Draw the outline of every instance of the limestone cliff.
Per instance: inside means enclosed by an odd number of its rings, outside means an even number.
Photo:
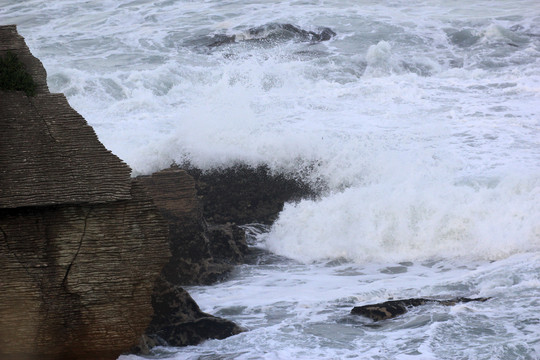
[[[8,52],[15,54],[24,65],[36,84],[36,96],[27,96],[21,91],[2,91],[0,98],[0,108],[2,112],[2,139],[0,145],[0,208],[10,208],[26,206],[40,206],[56,204],[99,203],[130,199],[130,168],[101,144],[92,128],[87,124],[83,117],[71,108],[63,94],[50,94],[46,84],[46,73],[40,61],[32,56],[22,37],[17,34],[15,26],[1,26],[0,31],[0,55],[5,56]]]
[[[40,62],[31,55],[22,37],[17,34],[15,26],[0,26],[0,56],[14,53],[37,84],[35,96],[28,96],[22,91],[0,90],[0,222],[0,359],[115,359],[137,342],[152,318],[151,296],[157,277],[170,255],[167,238],[168,233],[166,224],[143,187],[135,180],[130,180],[130,168],[104,147],[86,121],[70,107],[63,95],[49,93],[46,83],[46,72]]]
[[[209,226],[204,221],[193,178],[183,171],[165,172],[139,179],[130,179],[130,168],[102,145],[93,130],[79,114],[71,108],[62,94],[50,94],[46,84],[46,73],[40,61],[32,56],[22,37],[18,35],[15,26],[0,26],[0,59],[5,55],[20,62],[35,84],[31,91],[20,91],[0,84],[0,127],[2,134],[0,145],[0,270],[3,275],[0,281],[0,359],[114,359],[131,348],[146,352],[155,344],[180,346],[196,344],[208,338],[223,338],[243,331],[236,324],[204,313],[180,285],[215,281],[240,260],[247,247],[242,232],[233,224]],[[10,71],[0,68],[0,76]]]

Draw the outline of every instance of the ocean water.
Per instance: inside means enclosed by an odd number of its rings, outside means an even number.
[[[122,0],[80,1],[0,0],[0,24],[17,24],[33,54],[44,62],[51,91],[65,93],[71,105],[93,126],[101,141],[132,167],[134,177],[187,161],[205,170],[240,163],[269,166],[271,170],[305,180],[322,190],[320,198],[287,204],[273,227],[246,226],[258,255],[235,270],[230,279],[215,285],[188,288],[203,310],[233,320],[250,331],[236,336],[184,348],[158,348],[152,358],[180,359],[540,359],[540,3],[536,0],[371,1],[365,0],[228,1]],[[428,305],[417,308],[398,318],[375,323],[348,314],[353,306],[409,297],[449,298],[458,296],[492,298],[486,302],[450,306]],[[315,39],[327,27],[336,34],[326,42]],[[293,24],[297,32],[285,31],[282,24]],[[142,360],[135,355],[124,355],[121,360]]]

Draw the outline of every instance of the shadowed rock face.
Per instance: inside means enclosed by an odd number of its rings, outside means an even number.
[[[166,279],[172,283],[181,285],[210,284],[223,278],[232,268],[234,264],[240,264],[248,250],[244,232],[234,224],[230,223],[209,225],[203,217],[203,208],[197,193],[195,180],[184,170],[172,168],[155,173],[150,176],[142,176],[138,178],[144,184],[169,226],[169,242],[172,256],[163,273]]]
[[[330,40],[336,33],[329,28],[325,27],[319,28],[318,31],[308,31],[291,24],[270,23],[266,25],[252,28],[244,32],[233,35],[229,35],[219,34],[212,37],[209,47],[215,47],[223,45],[245,41],[256,43],[270,43],[268,44],[290,41],[296,41],[313,43]]]
[[[198,169],[187,166],[186,171],[195,179],[198,196],[201,198],[204,216],[210,223],[223,224],[230,222],[240,224],[255,223],[271,224],[282,210],[285,202],[299,200],[303,198],[316,196],[316,192],[308,185],[296,179],[288,178],[282,174],[272,174],[268,167],[260,166],[255,168],[240,164],[232,167],[204,172]]]
[[[403,314],[407,312],[409,308],[419,306],[428,303],[437,303],[442,305],[451,306],[461,302],[465,303],[473,301],[480,302],[485,302],[490,298],[466,298],[462,297],[448,300],[441,300],[417,298],[389,301],[381,303],[356,307],[351,310],[351,314],[364,316],[376,321],[389,319]]]

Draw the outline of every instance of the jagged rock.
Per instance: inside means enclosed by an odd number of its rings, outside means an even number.
[[[381,303],[355,307],[351,310],[351,314],[364,316],[376,321],[389,319],[403,314],[407,312],[409,308],[419,306],[428,303],[437,303],[442,305],[451,306],[463,301],[464,303],[473,301],[482,302],[489,300],[489,298],[469,298],[462,297],[448,300],[439,300],[433,299],[417,298],[398,300],[394,300]]]
[[[164,277],[160,277],[156,283],[153,299],[154,316],[145,334],[141,339],[139,344],[131,351],[141,354],[147,354],[152,347],[158,345],[165,346],[184,346],[197,344],[207,339],[222,339],[246,331],[233,322],[202,312],[197,304],[185,290],[179,286],[169,282]]]
[[[234,223],[227,223],[225,224],[209,224],[207,229],[210,240],[210,252],[215,261],[224,262],[228,264],[239,264],[244,263],[245,255],[249,252],[246,240],[246,236],[244,230],[240,228]]]
[[[186,169],[196,182],[197,192],[202,201],[204,218],[209,222],[217,224],[234,223],[239,224],[256,223],[271,224],[282,210],[285,202],[299,200],[303,198],[315,195],[315,191],[308,185],[296,179],[289,178],[282,174],[272,174],[267,166],[259,166],[255,168],[242,164],[231,167],[204,172],[196,168],[187,165]]]
[[[26,70],[32,78],[36,85],[36,94],[48,94],[49,90],[47,84],[47,78],[45,69],[40,60],[32,55],[24,40],[24,38],[18,34],[17,30],[15,25],[5,25],[0,27],[0,54],[3,55],[10,51],[16,54],[18,58],[25,66]]]
[[[209,284],[221,279],[232,269],[232,265],[242,263],[244,256],[247,252],[247,245],[244,232],[234,224],[214,225],[208,225],[204,219],[201,204],[198,197],[194,179],[186,171],[174,168],[161,171],[148,176],[138,177],[145,185],[169,225],[169,239],[172,256],[164,271],[165,278],[173,284],[187,285],[192,284]]]

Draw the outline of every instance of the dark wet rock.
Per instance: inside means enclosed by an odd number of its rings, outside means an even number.
[[[232,35],[217,34],[212,37],[211,42],[208,46],[213,47],[244,41],[262,43],[273,43],[291,41],[296,41],[314,43],[329,40],[337,34],[328,27],[322,27],[315,31],[308,31],[291,24],[272,23],[262,26],[251,28],[244,32]]]
[[[222,339],[246,331],[231,321],[202,312],[196,303],[184,289],[160,277],[156,283],[152,300],[154,311],[154,317],[145,334],[141,337],[139,345],[132,349],[133,353],[147,354],[153,346],[181,346],[194,345],[208,339]]]
[[[184,170],[171,168],[153,174],[149,176],[137,177],[146,187],[169,226],[169,240],[172,257],[164,269],[165,278],[172,283],[181,285],[210,284],[222,279],[232,270],[233,265],[243,263],[243,259],[248,250],[244,232],[239,227],[232,223],[214,224],[209,225],[203,216],[203,208],[197,192],[195,179]]]
[[[416,298],[400,300],[393,300],[380,303],[355,307],[351,310],[351,314],[356,315],[360,315],[371,319],[374,321],[386,320],[403,314],[407,312],[409,308],[415,307],[429,303],[435,303],[447,306],[451,306],[460,303],[465,303],[474,301],[477,302],[485,302],[491,298],[469,298],[461,297],[459,298],[444,300],[429,299],[421,298]]]
[[[282,174],[273,174],[267,166],[259,166],[255,168],[242,164],[231,167],[204,172],[198,169],[187,166],[186,171],[195,179],[198,195],[202,202],[204,217],[208,222],[218,224],[234,223],[239,224],[256,223],[271,224],[282,210],[285,202],[298,200],[316,195],[316,191],[307,184],[299,180],[290,178]]]

